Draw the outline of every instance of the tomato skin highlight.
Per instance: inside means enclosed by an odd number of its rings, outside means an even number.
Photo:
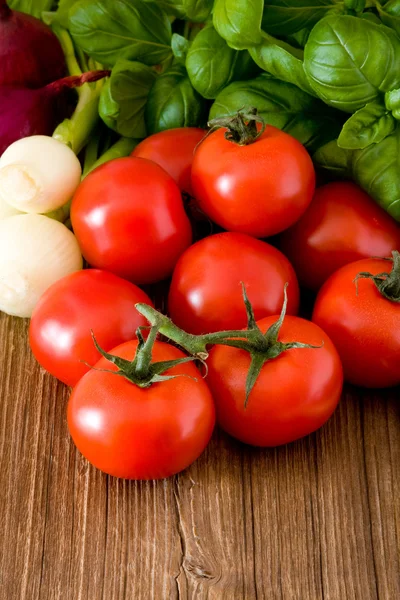
[[[382,388],[400,385],[400,304],[384,299],[370,279],[358,279],[358,295],[354,281],[358,273],[365,272],[376,274],[391,271],[391,263],[383,260],[365,259],[344,266],[331,276],[321,289],[317,297],[312,318],[314,322],[324,329],[331,338],[337,348],[343,364],[345,380],[355,385],[370,388]]]
[[[154,384],[147,388],[139,388],[121,376],[93,370],[85,375],[72,392],[68,406],[68,426],[74,442],[82,454],[97,468],[110,475],[123,478],[144,480],[165,478],[181,471],[190,465],[203,452],[211,437],[215,422],[215,409],[211,394],[201,375],[193,363],[187,363],[173,368],[167,373],[172,374],[184,373],[190,377],[184,376]],[[185,356],[179,349],[161,342],[156,342],[153,349],[153,360],[158,361],[180,358]],[[130,341],[114,349],[112,353],[129,360],[133,359],[138,341]],[[96,368],[116,370],[113,364],[103,358],[96,364]]]
[[[174,323],[190,333],[199,334],[231,329],[240,329],[246,326],[247,320],[243,298],[241,282],[243,282],[257,318],[279,313],[284,297],[284,284],[288,282],[288,314],[296,314],[299,306],[299,290],[296,275],[290,263],[281,252],[269,244],[243,234],[226,232],[210,236],[189,247],[180,258],[173,273],[168,300],[169,313]]]
[[[93,366],[101,356],[95,347],[91,334],[92,330],[100,346],[107,351],[121,343],[135,338],[137,328],[148,324],[145,318],[140,315],[135,307],[135,303],[142,302],[152,305],[150,298],[137,286],[108,272],[95,269],[87,269],[67,276],[56,282],[41,297],[32,315],[29,332],[30,346],[35,357],[42,367],[54,376],[69,386],[74,386],[90,368],[86,363]]]
[[[322,348],[312,349],[304,348],[287,350],[277,357],[265,363],[249,397],[247,407],[244,407],[246,379],[250,363],[250,354],[241,349],[216,345],[211,351],[208,361],[208,372],[207,381],[216,402],[217,422],[230,435],[247,444],[263,447],[273,447],[291,442],[307,435],[321,427],[333,413],[340,399],[343,382],[342,366],[337,352],[327,335],[317,325],[296,317],[286,315],[278,339],[283,342],[298,341],[315,345],[323,344]],[[260,329],[264,332],[277,320],[276,316],[257,321]]]
[[[195,150],[197,146],[206,134],[203,129],[192,127],[187,127],[162,131],[152,135],[140,142],[132,152],[131,156],[145,158],[153,161],[163,167],[175,181],[180,189],[188,194],[193,195],[191,183],[191,168]]]
[[[192,234],[189,220],[185,213],[180,191],[173,179],[158,165],[147,159],[128,157],[113,160],[97,168],[82,181],[73,198],[71,209],[71,219],[74,231],[84,256],[90,265],[110,271],[137,284],[147,284],[163,280],[170,275],[180,255],[191,244]]]
[[[305,148],[291,136],[272,126],[267,125],[265,132],[254,142],[246,146],[241,146],[224,138],[226,128],[221,128],[208,136],[197,148],[192,165],[192,184],[194,195],[201,209],[216,223],[228,231],[240,232],[260,238],[277,234],[286,229],[298,220],[311,202],[315,187],[315,171],[310,157]]]
[[[344,265],[371,256],[390,256],[392,250],[400,249],[400,226],[360,188],[352,182],[332,182],[318,188],[309,207],[297,223],[281,235],[280,247],[292,262],[301,283],[316,292],[330,275]]]

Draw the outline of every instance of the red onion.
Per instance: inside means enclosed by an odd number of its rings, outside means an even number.
[[[63,76],[66,71],[65,59],[60,43],[49,27],[42,23],[39,19],[17,11],[12,11],[7,4],[6,0],[0,0],[0,86],[7,85],[18,85],[35,88],[40,87]]]
[[[38,89],[33,89],[16,86],[4,86],[0,88],[0,156],[11,143],[21,138],[36,135],[51,135],[58,123],[68,116],[68,105],[66,92],[72,88],[78,87],[88,82],[93,82],[109,75],[110,71],[90,71],[79,76],[71,76],[58,80]]]

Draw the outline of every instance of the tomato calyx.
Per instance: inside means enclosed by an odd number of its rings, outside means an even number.
[[[392,258],[383,258],[383,260],[392,262],[392,270],[389,272],[384,272],[374,275],[368,272],[362,272],[358,273],[354,280],[358,294],[358,279],[371,279],[380,293],[383,297],[392,302],[400,303],[400,253],[397,251],[392,251]]]
[[[278,357],[283,353],[291,349],[308,348],[317,349],[322,347],[295,341],[286,343],[280,341],[278,337],[286,314],[287,304],[287,283],[284,287],[284,300],[280,316],[276,322],[271,325],[264,335],[256,323],[252,306],[248,298],[244,284],[242,283],[243,296],[247,315],[247,329],[224,331],[201,335],[196,335],[187,333],[175,325],[168,317],[163,315],[153,308],[145,304],[141,303],[135,305],[138,312],[147,318],[151,324],[155,328],[166,337],[175,342],[195,358],[199,358],[204,362],[208,357],[207,347],[211,345],[223,345],[233,347],[247,351],[252,358],[246,380],[245,409],[247,406],[250,394],[265,363]]]
[[[143,388],[147,388],[153,384],[162,382],[182,376],[191,377],[184,374],[170,375],[164,375],[165,372],[178,365],[196,360],[196,356],[190,356],[183,358],[165,361],[156,362],[152,363],[152,350],[158,334],[158,326],[152,326],[146,340],[144,340],[141,329],[149,329],[144,327],[139,327],[136,333],[138,340],[138,345],[134,359],[130,361],[104,351],[97,342],[92,331],[92,337],[96,348],[103,357],[117,367],[117,371],[109,369],[98,369],[92,366],[92,369],[110,373],[121,376],[133,384]]]
[[[241,146],[248,145],[255,142],[265,131],[266,125],[264,120],[258,113],[257,108],[252,107],[248,109],[242,109],[232,114],[216,118],[208,122],[207,126],[211,128],[208,135],[218,128],[227,128],[225,135],[225,139]],[[262,125],[259,129],[257,126],[258,123]]]

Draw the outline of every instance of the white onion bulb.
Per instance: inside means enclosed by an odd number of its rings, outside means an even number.
[[[56,210],[68,202],[74,193],[80,182],[81,176],[81,166],[78,159],[72,150],[65,144],[51,137],[38,135],[20,139],[9,146],[1,156],[0,161],[0,198],[18,210],[28,213],[45,213]]]
[[[5,218],[19,214],[23,214],[18,210],[9,204],[3,201],[0,195],[0,220],[4,219]]]
[[[12,315],[23,317],[30,317],[35,306],[40,297],[54,282],[63,277],[82,268],[82,256],[76,238],[70,230],[59,222],[42,215],[30,214],[23,214],[9,217],[0,221],[0,310]]]

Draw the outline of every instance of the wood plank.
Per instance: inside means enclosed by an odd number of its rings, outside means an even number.
[[[42,371],[31,356],[27,342],[27,322],[0,315],[0,327],[0,598],[10,600],[146,600],[150,599],[271,600],[393,600],[400,597],[400,417],[399,390],[373,394],[348,388],[334,417],[320,431],[303,440],[278,449],[263,450],[246,447],[217,431],[205,453],[186,472],[168,480],[156,482],[132,482],[116,480],[95,470],[79,455],[69,438],[65,418],[68,390]]]

